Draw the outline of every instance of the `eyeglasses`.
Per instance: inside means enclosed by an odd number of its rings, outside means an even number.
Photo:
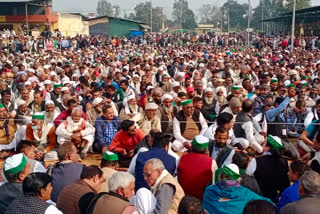
[[[149,177],[150,177],[155,170],[152,171],[152,172],[148,174],[144,172],[143,175],[148,178]]]

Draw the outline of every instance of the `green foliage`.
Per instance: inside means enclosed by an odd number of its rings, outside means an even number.
[[[194,13],[188,6],[188,2],[185,0],[176,0],[173,5],[173,10],[172,14],[175,24],[176,22],[175,27],[179,28],[188,29],[193,29],[197,26]]]
[[[130,13],[127,18],[148,24],[151,26],[151,3],[149,2],[145,2],[147,3],[140,3],[136,5],[134,9],[134,13]],[[158,7],[152,7],[152,28],[154,32],[159,32],[162,27],[162,21],[166,22],[166,17],[164,16],[162,12],[162,8]]]
[[[222,7],[223,14],[224,14],[222,22],[223,24],[223,29],[227,29],[227,17],[229,12],[229,22],[230,28],[235,29],[242,30],[247,28],[248,24],[247,14],[248,12],[248,5],[247,3],[241,4],[234,0],[228,0]]]
[[[99,0],[98,2],[96,11],[98,16],[108,16],[119,17],[120,15],[120,6],[118,5],[113,6],[111,3],[105,0]]]
[[[218,26],[218,22],[219,24],[221,21],[221,12],[222,12],[221,8],[217,7],[218,6],[207,4],[205,4],[201,6],[199,10],[199,15],[200,23],[203,24],[213,24],[216,26]]]

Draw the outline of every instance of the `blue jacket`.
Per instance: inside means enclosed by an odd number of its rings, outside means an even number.
[[[165,151],[164,148],[154,147],[151,150],[144,152],[139,153],[136,160],[135,171],[135,189],[136,191],[141,188],[144,187],[149,189],[148,185],[144,179],[143,171],[145,162],[149,160],[149,159],[156,158],[160,159],[163,163],[167,171],[172,175],[174,175],[176,168],[176,159]]]
[[[95,124],[95,141],[101,148],[105,146],[106,144],[104,137],[104,133],[106,128],[106,120],[104,116],[101,116],[97,118]],[[121,119],[118,117],[114,117],[112,121],[113,124],[115,128],[119,131],[121,128]]]
[[[269,199],[259,195],[233,181],[222,181],[214,185],[211,185],[206,188],[202,203],[204,212],[205,210],[210,214],[242,214],[245,206],[249,201],[254,200],[266,200],[272,203]],[[236,184],[232,186],[228,185],[229,182]]]

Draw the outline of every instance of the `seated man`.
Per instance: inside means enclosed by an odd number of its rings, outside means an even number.
[[[158,110],[158,105],[154,103],[147,103],[145,108],[145,112],[141,112],[135,115],[131,120],[135,122],[138,126],[139,129],[143,131],[145,135],[148,135],[151,130],[153,129],[157,129],[161,131],[161,128],[160,119],[156,114],[157,108]]]
[[[172,149],[177,152],[181,152],[192,149],[191,148],[191,142],[196,135],[203,134],[204,132],[208,127],[206,122],[203,116],[200,111],[196,110],[194,110],[194,107],[191,100],[186,100],[182,101],[182,110],[178,113],[176,115],[173,121],[173,130],[174,136],[176,140],[173,142]]]
[[[14,121],[14,120],[9,118],[9,115],[4,105],[2,104],[0,104],[0,155],[2,158],[6,157],[10,154],[10,150],[14,149],[16,145],[15,142],[16,141],[13,141],[15,133],[16,133],[17,127]]]
[[[91,192],[96,193],[100,191],[103,180],[103,172],[99,167],[95,165],[91,165],[82,171],[81,176],[80,175],[81,180],[76,181],[76,182],[66,186],[63,189],[59,195],[57,202],[57,208],[64,213],[73,214],[80,214],[81,212],[79,205],[79,202],[82,196],[86,194]]]
[[[210,183],[213,176],[218,167],[217,166],[216,161],[207,155],[208,153],[209,139],[203,136],[197,135],[194,139],[192,143],[192,152],[189,153],[182,156],[179,163],[177,171],[178,171],[178,180],[184,191],[186,195],[191,195],[201,200],[205,191],[206,186]]]
[[[45,110],[45,100],[43,100],[43,92],[41,91],[35,91],[34,94],[34,99],[28,106],[29,109],[31,109],[32,113],[41,112]]]
[[[0,213],[4,213],[5,211],[13,200],[23,195],[22,184],[23,180],[30,174],[30,166],[25,157],[22,153],[11,156],[5,160],[3,171],[8,183],[6,183],[0,187]]]
[[[147,161],[144,166],[144,177],[153,194],[154,194],[157,200],[156,209],[155,207],[154,213],[167,213],[172,214],[177,213],[179,204],[182,199],[185,195],[182,188],[178,182],[165,168],[163,163],[160,159],[154,158]]]
[[[117,132],[120,130],[121,121],[119,117],[115,116],[114,115],[114,111],[111,105],[106,105],[102,107],[102,113],[103,115],[99,117],[98,118],[95,122],[95,142],[93,146],[94,151],[101,153],[104,147],[108,148]]]
[[[299,137],[308,125],[306,124],[304,124],[306,116],[307,116],[310,111],[306,108],[306,101],[304,100],[297,100],[294,107],[289,109],[286,114],[287,122],[289,123],[288,128],[288,136],[293,137]]]
[[[91,107],[88,111],[87,109],[86,115],[89,123],[94,126],[96,119],[101,115],[103,103],[102,104],[103,100],[103,99],[99,97],[98,97],[94,99],[92,103],[92,109]]]
[[[266,200],[272,202],[267,198],[265,198],[253,192],[245,187],[241,186],[237,180],[240,176],[239,172],[239,168],[234,164],[231,164],[224,166],[222,171],[220,175],[220,180],[217,184],[208,186],[205,191],[203,198],[202,206],[204,211],[209,213],[222,214],[227,214],[231,213],[236,214],[241,214],[245,206],[249,201],[254,200]]]
[[[48,166],[48,174],[52,176],[52,187],[51,200],[56,202],[59,195],[62,189],[66,186],[75,182],[79,180],[82,172],[87,166],[78,162],[77,148],[71,142],[67,142],[59,146],[58,153],[59,162]]]
[[[18,99],[16,102],[17,104],[17,109],[14,111],[16,124],[18,124],[20,128],[20,126],[27,125],[29,123],[30,123],[32,115],[31,109],[29,109],[26,101]]]
[[[143,109],[137,105],[137,101],[135,95],[129,95],[123,102],[123,107],[120,112],[119,115],[122,120],[128,120],[135,116],[137,113],[142,112],[143,112]]]
[[[54,120],[54,123],[56,126],[57,127],[64,121],[68,118],[67,117],[71,116],[72,110],[78,106],[76,100],[72,99],[69,99],[67,102],[67,110],[61,112],[58,117]],[[82,119],[87,120],[86,114],[82,111],[82,116],[81,114]]]
[[[80,153],[81,158],[85,158],[86,154],[92,145],[94,140],[94,138],[95,128],[88,122],[82,118],[81,117],[83,110],[78,107],[72,110],[71,116],[67,117],[67,119],[57,127],[56,134],[58,137],[58,142],[60,145],[66,142],[66,141],[70,141],[74,143],[75,147],[76,146]]]
[[[173,134],[173,125],[172,125],[174,117],[178,110],[177,111],[177,107],[172,105],[173,101],[173,97],[169,94],[164,94],[161,99],[162,104],[159,107],[159,109],[161,117],[161,130],[166,133]]]
[[[136,127],[133,121],[128,120],[124,120],[121,124],[121,129],[114,137],[109,147],[109,150],[118,154],[119,158],[119,164],[128,167],[132,158],[134,155],[134,151],[135,145],[139,143],[144,137],[145,136],[143,132],[139,129],[136,129]]]
[[[41,158],[47,154],[51,156],[52,155],[56,156],[56,152],[51,150],[56,147],[56,140],[55,127],[51,124],[46,123],[48,122],[44,122],[44,115],[40,113],[35,113],[32,117],[32,123],[28,124],[26,128],[26,140],[34,142],[37,148],[38,156],[38,158]]]
[[[45,122],[49,123],[53,125],[54,125],[53,121],[59,116],[60,112],[55,106],[53,101],[51,100],[49,100],[45,102],[45,111],[41,111],[43,112],[41,113],[45,115]]]
[[[19,154],[20,153],[24,154],[27,161],[30,166],[30,172],[46,172],[46,170],[44,166],[40,162],[36,160],[37,153],[36,151],[36,147],[34,143],[30,141],[24,140],[22,140],[17,146],[16,150]],[[5,176],[3,169],[1,172],[1,181],[0,186],[8,181]]]
[[[102,214],[106,213],[106,207],[110,213],[116,214],[120,214],[124,213],[129,214],[137,214],[138,212],[135,206],[129,202],[130,198],[134,195],[134,183],[135,179],[132,175],[127,172],[117,172],[112,175],[109,179],[108,185],[109,191],[104,193],[102,196],[97,199],[96,203],[92,206],[87,208],[87,212],[95,214]],[[80,204],[83,204],[82,201],[87,195],[80,199]],[[148,203],[145,200],[144,203]]]
[[[230,145],[226,145],[229,138],[228,131],[224,126],[220,126],[215,130],[214,139],[216,140],[210,140],[209,143],[209,156],[213,158],[216,162],[219,168],[232,162],[232,158],[235,153],[235,151]]]
[[[117,172],[117,169],[119,165],[118,162],[119,159],[117,154],[114,153],[109,151],[106,151],[103,155],[101,160],[100,167],[103,172],[104,181],[103,181],[101,190],[99,191],[102,192],[109,192],[108,183],[109,178],[115,173]]]

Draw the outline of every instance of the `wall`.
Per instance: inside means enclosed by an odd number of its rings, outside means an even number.
[[[120,37],[125,36],[129,37],[130,35],[130,30],[143,30],[142,27],[140,27],[139,23],[134,22],[127,20],[120,19],[114,18],[109,18],[109,35],[112,36],[116,36]]]
[[[70,14],[66,14],[60,13],[59,15],[58,24],[56,28],[58,28],[63,36],[69,36],[73,37],[77,35],[78,34],[89,35],[89,26],[87,21],[82,21],[82,17],[78,15]]]

